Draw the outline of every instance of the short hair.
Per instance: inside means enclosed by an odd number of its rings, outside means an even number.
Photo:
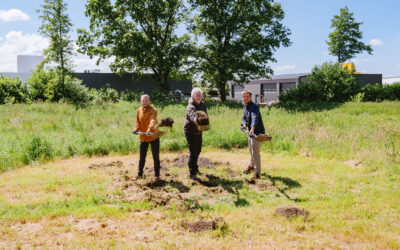
[[[145,95],[141,95],[140,100],[141,102],[143,98],[148,98],[150,102],[150,96],[147,94],[143,94]]]
[[[196,92],[200,92],[201,96],[203,94],[202,90],[200,88],[196,87],[192,89],[191,93],[191,97],[193,97]]]
[[[246,89],[244,91],[243,89],[241,96],[242,94],[242,98],[244,94],[249,94],[251,98],[252,94],[252,92]]]

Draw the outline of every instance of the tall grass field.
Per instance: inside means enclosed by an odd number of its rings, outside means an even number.
[[[138,103],[121,102],[116,104],[105,104],[84,109],[78,109],[70,105],[44,103],[28,105],[0,105],[0,171],[4,171],[28,164],[44,162],[54,159],[68,158],[77,155],[87,156],[117,154],[127,154],[138,151],[138,138],[130,133],[134,128]],[[400,158],[400,102],[385,102],[381,103],[347,103],[330,110],[309,112],[288,112],[284,109],[272,108],[260,108],[267,133],[273,137],[272,143],[263,144],[262,151],[271,153],[288,154],[308,154],[318,157],[324,157],[343,160],[360,160],[372,168],[394,165]],[[210,104],[208,108],[212,129],[203,134],[203,145],[208,148],[221,149],[243,148],[248,144],[245,134],[239,130],[243,108],[226,106],[218,104]],[[158,107],[158,119],[169,116],[175,120],[174,131],[161,139],[161,149],[167,151],[177,151],[186,147],[182,128],[185,115],[185,104],[178,104]]]

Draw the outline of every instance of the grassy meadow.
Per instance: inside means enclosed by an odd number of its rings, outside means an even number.
[[[129,154],[138,150],[138,139],[130,133],[134,127],[138,103],[121,102],[116,104],[106,104],[77,110],[71,105],[44,103],[28,105],[0,105],[0,171],[4,171],[28,164],[48,161],[54,159],[63,159],[78,155],[90,156],[116,154]],[[271,143],[263,144],[262,152],[296,155],[302,153],[325,158],[344,160],[361,160],[372,168],[391,165],[400,159],[400,136],[400,106],[399,102],[385,102],[381,103],[347,103],[330,110],[307,112],[288,112],[284,109],[266,108],[261,109],[266,130],[274,138]],[[212,130],[204,133],[203,145],[211,149],[221,149],[244,148],[247,144],[246,137],[239,129],[242,112],[241,106],[210,104],[208,110],[210,115]],[[176,121],[174,132],[167,135],[162,139],[161,150],[178,151],[186,147],[182,129],[185,113],[185,104],[158,107],[159,118],[170,116]]]
[[[250,176],[240,173],[248,164],[247,139],[239,129],[242,110],[240,106],[213,104],[208,105],[212,129],[203,134],[204,149],[201,155],[219,163],[214,168],[202,168],[201,183],[189,181],[187,167],[176,166],[174,160],[187,153],[182,128],[185,111],[185,104],[158,106],[159,119],[170,115],[176,122],[174,131],[161,139],[163,184],[159,187],[152,182],[152,160],[148,155],[146,179],[139,183],[133,181],[138,160],[138,138],[131,134],[135,121],[136,110],[139,104],[122,102],[80,109],[64,104],[1,105],[0,113],[0,248],[118,248],[153,249],[269,249],[306,249],[315,248],[352,249],[400,249],[400,102],[364,103],[347,103],[305,112],[299,112],[276,108],[261,108],[266,130],[274,139],[262,145],[262,178],[255,183],[248,182]],[[183,223],[200,221],[221,220],[215,230],[192,232],[182,227]],[[275,209],[288,206],[302,208],[310,212],[309,217],[288,218],[275,214]],[[106,163],[106,167],[90,168],[94,164]]]

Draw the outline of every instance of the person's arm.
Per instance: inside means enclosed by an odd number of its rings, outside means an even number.
[[[191,105],[187,107],[186,113],[188,116],[190,121],[191,121],[197,124],[197,119],[196,112],[195,108]]]
[[[137,112],[136,118],[136,122],[135,131],[139,131],[140,130],[140,126],[139,113],[139,109]]]
[[[244,108],[241,124],[241,128],[245,129],[246,127],[245,111],[245,110]]]
[[[254,131],[259,122],[259,118],[260,114],[259,108],[256,106],[255,105],[251,111],[251,116],[252,120],[250,132],[253,133],[254,133]]]
[[[152,112],[150,119],[149,127],[148,128],[147,132],[151,132],[156,130],[158,124],[157,117],[157,111],[155,108]]]

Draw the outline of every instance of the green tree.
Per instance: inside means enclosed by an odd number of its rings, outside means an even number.
[[[267,77],[274,72],[268,65],[269,62],[275,62],[273,55],[276,49],[282,46],[286,47],[290,45],[290,41],[288,37],[291,32],[281,23],[284,17],[284,13],[280,4],[276,3],[272,0],[254,0],[250,1],[242,0],[189,0],[196,14],[192,19],[191,24],[191,29],[195,34],[204,38],[205,42],[199,48],[197,56],[198,67],[197,70],[202,73],[202,78],[218,88],[221,95],[222,102],[226,100],[226,86],[229,81],[244,82],[261,77]]]
[[[72,65],[70,58],[73,53],[72,41],[69,36],[72,24],[67,13],[67,4],[62,0],[44,0],[44,2],[41,6],[41,9],[37,10],[40,16],[42,23],[39,29],[40,33],[49,39],[50,45],[44,52],[45,58],[43,64],[48,63],[56,63],[61,76],[60,81],[62,95],[65,95],[65,76],[70,72]]]
[[[114,57],[114,61],[110,66],[113,71],[121,73],[128,72],[133,72],[140,74],[150,71],[154,73],[156,81],[163,92],[167,93],[170,88],[170,77],[181,77],[185,75],[189,56],[192,52],[193,48],[188,35],[178,36],[175,31],[179,24],[185,20],[187,11],[182,0],[116,0],[114,4],[109,0],[89,0],[86,6],[86,15],[90,17],[90,24],[89,31],[83,30],[78,30],[79,34],[78,44],[81,52],[91,56],[99,56],[99,61],[106,58]]]
[[[335,15],[333,19],[332,18],[331,28],[335,28],[333,32],[329,34],[329,41],[326,42],[329,46],[329,51],[331,55],[337,56],[339,63],[342,63],[354,57],[355,55],[366,51],[371,55],[373,50],[370,45],[366,45],[361,41],[362,37],[362,33],[360,30],[360,26],[363,22],[356,22],[353,16],[354,14],[350,12],[347,6],[340,9],[340,15]]]

